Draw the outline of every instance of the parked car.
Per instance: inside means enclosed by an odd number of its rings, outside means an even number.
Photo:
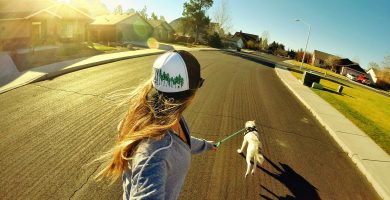
[[[361,74],[357,76],[357,82],[364,83],[362,84],[370,85],[371,83],[371,81],[363,74]]]
[[[348,78],[351,80],[356,81],[357,80],[355,75],[353,74],[347,73],[346,76]]]

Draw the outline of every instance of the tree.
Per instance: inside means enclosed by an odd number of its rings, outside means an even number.
[[[164,16],[160,15],[159,20],[162,21],[166,21]]]
[[[228,0],[222,0],[220,4],[216,9],[213,16],[213,20],[217,23],[218,23],[223,32],[230,32],[232,27],[230,13],[228,2]]]
[[[388,68],[389,70],[390,66],[390,54],[385,56],[384,55],[384,59],[382,63],[382,67],[384,68]]]
[[[147,8],[145,5],[144,7],[141,11],[137,12],[145,19],[148,19]]]
[[[261,39],[260,48],[263,49],[263,50],[268,48],[268,43],[270,35],[268,31],[264,31],[262,34]]]
[[[287,51],[287,56],[290,58],[295,59],[296,58],[296,54],[297,54],[294,50],[290,49],[291,50]]]
[[[123,10],[121,5],[118,5],[114,10],[114,14],[119,14],[119,15],[123,14]]]
[[[132,7],[131,9],[129,9],[124,13],[126,14],[130,14],[135,13],[135,11]]]
[[[274,40],[268,47],[268,50],[272,53],[274,53],[276,51],[279,46]]]
[[[368,63],[368,68],[369,68],[379,69],[380,67],[378,66],[380,65],[375,62],[372,62],[372,61]]]
[[[195,42],[197,42],[199,37],[200,33],[205,31],[205,27],[207,27],[210,22],[210,18],[205,14],[207,9],[208,9],[212,6],[213,2],[213,0],[190,0],[189,2],[185,2],[184,4],[183,17],[187,23],[188,22],[190,23],[189,24],[195,32]]]
[[[152,11],[151,18],[151,19],[156,20],[158,20],[158,16],[153,12]]]
[[[335,71],[336,70],[335,67],[339,58],[338,58],[334,56],[330,56],[326,59],[324,60],[326,61],[324,61],[327,66],[329,66],[332,71]]]

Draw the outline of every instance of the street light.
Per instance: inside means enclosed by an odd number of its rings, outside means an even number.
[[[311,25],[306,22],[303,20],[299,19],[295,19],[295,21],[300,22],[301,22],[307,26],[308,26],[309,29],[307,38],[306,42],[305,49],[301,63],[300,70],[302,70],[303,64],[305,57],[307,48],[310,35],[311,29]]]

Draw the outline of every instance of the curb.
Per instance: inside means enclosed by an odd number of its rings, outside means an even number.
[[[330,128],[321,118],[311,107],[300,95],[296,93],[294,89],[284,80],[281,77],[278,71],[278,68],[281,69],[287,70],[287,67],[277,66],[275,66],[275,71],[280,80],[284,83],[287,87],[304,105],[315,117],[324,127],[329,133],[332,137],[342,149],[345,153],[346,152],[351,159],[356,165],[359,170],[367,179],[372,185],[373,187],[380,197],[386,200],[390,198],[389,194],[387,194],[384,188],[377,181],[372,175],[369,170],[363,163],[361,158],[356,154],[343,142],[341,138],[339,138],[335,131]]]
[[[84,69],[92,67],[99,65],[105,64],[118,61],[134,58],[146,56],[158,55],[163,53],[166,51],[160,51],[162,52],[157,52],[141,54],[137,55],[126,56],[117,58],[109,59],[81,65],[57,71],[51,73],[47,73],[41,76],[34,79],[32,79],[23,83],[10,88],[8,88],[4,90],[0,90],[0,94],[4,93],[23,86],[32,83],[54,78],[65,74]]]
[[[121,57],[117,58],[109,59],[81,65],[61,70],[50,73],[47,73],[39,77],[31,79],[21,84],[2,90],[0,88],[0,94],[4,93],[31,83],[33,83],[45,80],[54,78],[65,74],[84,69],[92,67],[99,65],[115,62],[128,59],[146,56],[158,55],[163,53],[167,51],[165,50],[160,50],[162,51],[149,53],[134,55]],[[199,48],[201,49],[188,49],[188,51],[221,51],[220,49],[204,48],[206,49]]]
[[[78,66],[66,69],[57,71],[52,73],[45,74],[45,75],[38,78],[30,82],[31,83],[37,82],[45,80],[50,79],[69,73],[80,70],[88,68],[99,65],[115,62],[128,59],[140,57],[155,55],[158,55],[163,53],[166,51],[162,51],[160,52],[156,52],[143,54],[128,56],[117,58],[110,59],[99,61]]]

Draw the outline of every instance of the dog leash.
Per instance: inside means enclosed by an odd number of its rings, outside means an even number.
[[[214,145],[217,149],[221,144],[235,136],[246,129],[247,128],[244,128],[236,132],[221,140],[214,144]]]

